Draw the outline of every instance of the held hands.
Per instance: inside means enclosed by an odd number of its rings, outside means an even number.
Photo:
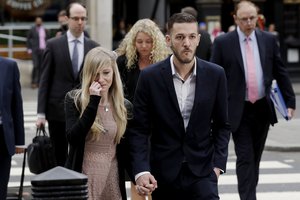
[[[136,189],[139,195],[144,196],[146,196],[153,192],[157,187],[157,182],[154,177],[149,173],[148,173],[140,176],[136,181]]]
[[[89,91],[90,95],[94,95],[101,96],[101,93],[100,93],[102,89],[101,85],[97,82],[95,81],[94,80],[89,88]]]

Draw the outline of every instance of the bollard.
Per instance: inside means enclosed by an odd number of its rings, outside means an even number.
[[[63,167],[58,166],[45,172],[35,176],[31,179],[32,191],[32,196],[34,200],[58,200],[62,199],[67,200],[88,200],[88,195],[87,176],[83,174],[73,171]]]

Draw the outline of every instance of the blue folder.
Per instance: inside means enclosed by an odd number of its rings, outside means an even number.
[[[274,105],[278,112],[282,115],[284,119],[289,120],[287,108],[281,92],[276,81],[277,80],[273,80],[270,94],[271,100],[273,101]]]

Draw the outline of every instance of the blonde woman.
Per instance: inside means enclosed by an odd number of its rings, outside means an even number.
[[[125,95],[126,98],[131,101],[133,100],[134,93],[136,86],[137,80],[139,76],[140,71],[150,65],[160,61],[166,58],[171,52],[169,48],[167,47],[165,38],[163,34],[159,28],[156,23],[149,19],[141,19],[136,22],[132,27],[123,40],[120,45],[116,50],[119,56],[117,60],[118,65],[123,83]]]
[[[120,149],[127,123],[127,109],[131,104],[124,100],[122,84],[116,62],[116,54],[113,52],[101,47],[96,47],[89,52],[86,57],[83,69],[82,80],[82,87],[77,90],[70,91],[66,96],[65,102],[66,124],[67,137],[70,147],[69,155],[66,163],[66,167],[79,172],[86,174],[88,178],[89,199],[96,199],[115,200],[126,199],[125,185],[123,163],[119,158],[123,157],[119,153],[125,151]]]

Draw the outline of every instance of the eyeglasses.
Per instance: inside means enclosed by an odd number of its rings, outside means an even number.
[[[257,16],[252,16],[248,18],[244,17],[246,18],[238,18],[238,20],[245,24],[249,22],[251,23],[255,21],[257,18]]]
[[[86,17],[71,17],[69,18],[77,22],[80,20],[82,21],[86,21],[89,19]]]

